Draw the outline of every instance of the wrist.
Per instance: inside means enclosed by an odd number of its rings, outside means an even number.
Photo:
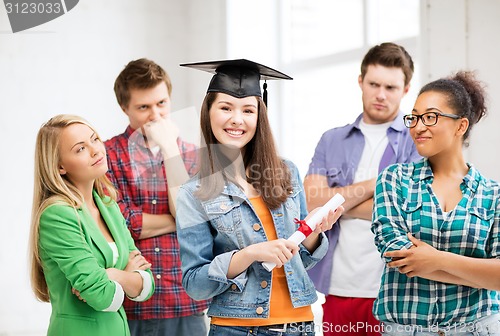
[[[164,159],[175,157],[180,155],[180,151],[176,140],[172,141],[170,141],[159,146],[164,157]]]
[[[126,284],[122,285],[126,294],[129,298],[133,298],[137,297],[142,289],[142,286],[139,287],[139,282],[143,283],[142,282],[142,277],[140,273],[136,270],[130,272],[126,272],[127,274],[126,280]]]
[[[253,246],[255,245],[250,245],[236,252],[235,254],[238,254],[238,258],[241,260],[249,260],[253,263],[254,262],[259,261],[256,255],[253,251]]]
[[[313,232],[302,242],[302,244],[308,251],[312,253],[320,244],[320,240],[319,236],[321,236],[317,233]]]
[[[451,259],[449,258],[453,258],[453,254],[445,251],[441,251],[437,250],[436,258],[437,262],[437,268],[442,271],[448,272],[447,267],[447,266],[454,259],[449,260]]]

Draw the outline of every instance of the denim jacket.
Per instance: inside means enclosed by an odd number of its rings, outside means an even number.
[[[222,193],[209,200],[203,201],[193,195],[199,186],[197,175],[180,188],[177,200],[177,233],[180,247],[183,277],[182,283],[188,294],[196,300],[212,299],[208,312],[209,316],[241,318],[267,318],[269,314],[271,286],[271,272],[266,271],[260,262],[255,262],[246,270],[233,279],[228,279],[226,275],[234,253],[250,245],[267,241],[262,225],[251,203],[242,190],[232,183],[226,185]],[[317,300],[315,288],[306,271],[313,266],[327,253],[328,241],[323,232],[320,236],[320,245],[312,254],[300,244],[300,252],[284,265],[291,300],[294,307],[309,306]],[[298,225],[294,223],[294,218],[303,219],[307,214],[304,191],[297,169],[291,162],[287,162],[292,176],[293,191],[284,203],[278,208],[271,211],[278,238],[287,238],[298,229]]]

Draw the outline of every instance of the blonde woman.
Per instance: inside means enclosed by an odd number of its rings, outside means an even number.
[[[81,117],[70,115],[59,115],[52,118],[39,129],[36,142],[34,196],[31,233],[32,285],[36,298],[53,306],[47,335],[130,335],[122,304],[125,295],[135,301],[143,301],[149,298],[154,290],[154,281],[150,270],[151,264],[145,260],[135,246],[116,202],[116,191],[105,176],[107,165],[105,148],[96,131]]]

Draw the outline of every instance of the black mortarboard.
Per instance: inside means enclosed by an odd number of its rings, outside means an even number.
[[[228,94],[235,97],[240,98],[251,96],[261,96],[260,84],[259,80],[278,79],[286,79],[291,80],[291,77],[281,72],[255,62],[244,59],[238,59],[234,60],[226,60],[181,64],[179,65],[205,71],[214,74],[206,92],[220,92]],[[264,90],[263,99],[267,106],[267,84],[264,82]]]

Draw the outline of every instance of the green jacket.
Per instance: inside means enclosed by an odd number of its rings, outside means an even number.
[[[85,206],[76,210],[70,206],[62,204],[54,204],[45,209],[40,218],[39,240],[40,254],[46,281],[48,286],[52,311],[47,335],[68,336],[110,336],[130,335],[125,312],[121,304],[121,298],[115,298],[116,283],[108,278],[105,269],[113,267],[123,270],[127,264],[130,250],[137,250],[118,206],[114,201],[108,205],[94,191],[94,199],[107,226],[116,243],[119,253],[117,263],[113,266],[113,252]],[[146,300],[154,293],[154,278],[148,269],[151,281],[151,290]],[[72,293],[72,288],[78,290],[85,303]],[[104,311],[111,306],[115,306],[114,311]]]

